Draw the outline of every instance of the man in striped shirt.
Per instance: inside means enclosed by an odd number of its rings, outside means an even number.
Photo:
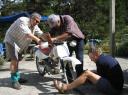
[[[39,36],[41,36],[43,33],[38,26],[38,23],[39,25],[41,19],[41,15],[37,13],[33,13],[29,18],[27,17],[21,17],[16,20],[9,28],[6,33],[4,41],[6,46],[7,53],[7,57],[10,59],[11,59],[10,69],[11,73],[12,86],[16,89],[21,89],[20,81],[24,82],[22,81],[24,80],[20,78],[20,75],[18,71],[18,65],[19,61],[18,54],[19,54],[24,50],[26,50],[28,46],[31,42],[33,40],[37,42],[39,45],[41,41],[37,36],[34,35],[37,34]]]

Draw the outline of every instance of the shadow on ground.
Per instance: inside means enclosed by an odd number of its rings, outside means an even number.
[[[21,72],[21,77],[26,79],[29,81],[26,83],[22,85],[28,86],[32,86],[36,87],[39,91],[39,92],[43,92],[41,93],[45,95],[47,94],[51,94],[49,95],[54,94],[58,94],[57,90],[56,92],[54,85],[53,87],[53,81],[52,83],[53,79],[52,77],[45,76],[47,77],[43,77],[40,75],[35,71],[26,71],[22,73]],[[0,87],[7,87],[12,88],[11,82],[9,77],[7,78],[0,78]],[[59,77],[58,80],[60,80]],[[40,95],[39,93],[38,95]]]
[[[51,77],[43,77],[40,75],[35,71],[26,71],[24,72],[20,75],[28,80],[29,81],[25,84],[23,85],[29,86],[33,86],[37,88],[37,89],[41,91],[42,92],[37,95],[47,95],[45,94],[49,95],[48,94],[52,95],[50,94],[56,95],[59,93],[57,92],[52,92],[54,88],[53,83],[52,84],[53,78]],[[78,95],[78,94],[83,95],[83,94],[86,95],[103,95],[98,92],[93,84],[88,83],[84,85],[79,87],[79,88],[72,90],[74,91],[68,92],[68,94],[72,94],[75,95],[75,92]],[[124,73],[124,81],[125,79],[123,91],[122,95],[128,95],[128,69],[123,71]],[[11,89],[11,82],[9,77],[7,78],[0,78],[0,87],[10,87]],[[59,80],[61,79],[59,78],[58,78]]]

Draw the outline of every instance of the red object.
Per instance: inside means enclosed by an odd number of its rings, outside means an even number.
[[[39,46],[40,51],[45,54],[48,55],[50,53],[51,49],[50,47],[44,48],[43,49],[40,47]]]

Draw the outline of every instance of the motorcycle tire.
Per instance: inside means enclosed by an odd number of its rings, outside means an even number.
[[[37,70],[41,76],[44,76],[46,72],[45,68],[46,68],[45,64],[44,64],[40,62],[39,63],[39,59],[40,58],[36,57],[36,64]]]

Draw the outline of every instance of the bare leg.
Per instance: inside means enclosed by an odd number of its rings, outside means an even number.
[[[67,85],[66,90],[70,90],[79,86],[85,83],[87,79],[87,73],[85,72],[81,75],[75,80],[71,83],[66,85],[66,87]]]
[[[101,77],[100,75],[99,77],[99,75],[92,72],[88,70],[86,73],[87,73],[88,80],[89,80],[94,84],[96,84]]]
[[[17,71],[18,67],[18,61],[19,63],[18,57],[18,53],[15,47],[16,46],[13,46],[9,43],[5,43],[6,47],[6,52],[7,50],[6,54],[8,55],[6,55],[8,59],[11,59],[10,68],[11,73],[15,73]]]
[[[67,84],[67,90],[70,90],[79,86],[85,83],[87,79],[89,80],[94,84],[98,83],[97,82],[100,78],[100,76],[88,70],[83,73],[83,74],[70,84]]]
[[[10,69],[11,73],[15,73],[18,69],[18,62],[20,61],[15,60],[11,60]]]
[[[65,91],[70,90],[79,86],[85,83],[86,83],[87,78],[89,80],[94,84],[98,83],[97,82],[101,77],[98,75],[88,70],[86,71],[79,77],[71,83],[69,84],[63,84],[63,88],[61,88]],[[58,89],[60,89],[59,87]]]

